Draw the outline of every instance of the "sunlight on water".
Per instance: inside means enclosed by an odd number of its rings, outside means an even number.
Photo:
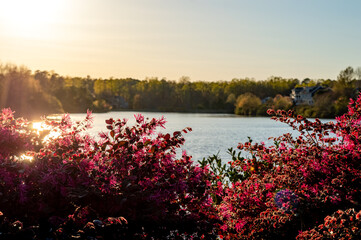
[[[46,131],[48,132],[43,139],[43,142],[47,142],[53,139],[57,138],[61,135],[60,131],[58,131],[54,129],[50,126],[46,124],[43,122],[33,122],[33,126],[31,127],[36,130],[38,134],[44,133]]]
[[[44,122],[42,121],[37,121],[39,122],[34,122],[32,123],[32,127],[36,132],[39,136],[43,136],[42,142],[45,143],[47,143],[61,136],[61,133],[59,129],[55,129]],[[22,161],[30,161],[30,162],[34,160],[34,157],[32,153],[30,152],[28,152],[21,155],[21,156],[16,159],[18,159]]]

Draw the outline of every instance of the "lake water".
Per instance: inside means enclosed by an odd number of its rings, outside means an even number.
[[[244,117],[231,114],[209,114],[187,113],[168,113],[146,112],[127,112],[94,113],[94,126],[89,133],[95,136],[101,131],[106,131],[106,127],[105,120],[110,118],[117,119],[129,119],[128,124],[135,124],[134,115],[140,113],[149,118],[158,118],[163,116],[167,119],[166,129],[159,129],[159,131],[172,133],[181,130],[186,127],[190,127],[194,130],[184,135],[186,140],[185,145],[182,146],[182,150],[186,150],[189,155],[193,156],[193,160],[196,161],[208,156],[219,153],[219,155],[225,162],[230,160],[230,156],[226,153],[228,148],[236,148],[238,143],[247,141],[250,136],[254,142],[264,142],[268,145],[274,143],[267,138],[283,135],[283,133],[292,132],[296,133],[288,125],[272,120],[268,117]],[[79,120],[84,118],[86,114],[69,114],[73,120]]]

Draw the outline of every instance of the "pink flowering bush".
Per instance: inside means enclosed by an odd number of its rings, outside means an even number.
[[[361,211],[357,212],[352,208],[345,211],[339,210],[334,213],[330,216],[325,217],[324,222],[316,227],[308,231],[303,232],[297,236],[297,240],[304,240],[308,239],[312,240],[331,239],[345,240],[350,239],[361,239]]]
[[[248,152],[250,157],[234,159],[230,165],[245,177],[242,181],[234,181],[228,185],[223,185],[223,191],[215,191],[222,200],[217,206],[221,221],[220,230],[221,237],[225,239],[295,239],[299,234],[299,239],[324,239],[341,239],[322,232],[329,226],[325,223],[320,227],[316,227],[324,221],[334,218],[338,219],[336,224],[334,234],[341,237],[350,236],[359,236],[359,232],[354,229],[359,224],[339,225],[341,214],[339,209],[360,209],[361,197],[361,96],[355,101],[351,100],[348,113],[336,119],[336,122],[323,123],[318,119],[311,121],[300,116],[296,116],[292,111],[277,111],[269,110],[269,114],[274,115],[273,119],[283,122],[298,130],[300,135],[296,137],[287,134],[274,139],[274,145],[270,146],[249,142],[239,145],[238,148]],[[341,213],[351,214],[350,210]]]
[[[191,131],[189,128],[169,134],[157,133],[156,128],[165,126],[165,119],[145,119],[140,115],[136,115],[136,123],[133,127],[126,125],[127,121],[110,119],[106,121],[108,132],[100,134],[100,140],[96,141],[83,131],[90,127],[92,120],[89,112],[84,121],[74,123],[67,115],[59,122],[46,121],[50,134],[45,139],[24,120],[14,118],[10,109],[4,109],[0,117],[0,209],[1,213],[0,226],[0,233],[8,238],[57,239],[79,238],[100,239],[118,239],[122,238],[135,239],[165,238],[178,239],[215,239],[217,235],[214,222],[218,222],[209,192],[210,188],[208,168],[201,168],[193,163],[190,156],[184,153],[180,158],[176,158],[176,149],[184,143],[182,132]],[[24,154],[32,160],[23,159]]]

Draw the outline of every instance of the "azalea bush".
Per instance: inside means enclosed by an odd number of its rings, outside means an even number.
[[[303,232],[297,236],[297,240],[304,240],[309,239],[313,240],[330,239],[340,239],[344,240],[349,239],[361,239],[361,211],[357,212],[352,208],[345,211],[339,210],[334,213],[330,216],[325,217],[324,222],[310,230]]]
[[[312,121],[295,114],[293,111],[269,110],[269,114],[273,115],[273,119],[287,124],[300,133],[297,137],[288,133],[274,139],[272,147],[250,141],[238,145],[239,150],[248,152],[247,157],[234,159],[230,162],[232,171],[236,171],[243,176],[242,180],[233,181],[229,184],[221,184],[224,180],[220,180],[218,186],[223,186],[223,189],[213,188],[216,199],[223,199],[217,206],[219,216],[222,222],[220,226],[220,236],[224,239],[296,239],[323,239],[348,239],[352,236],[360,237],[359,224],[359,214],[356,216],[352,209],[360,210],[361,192],[361,96],[355,101],[351,100],[347,114],[337,118],[335,122],[322,123],[318,118]]]
[[[10,109],[4,109],[0,115],[0,237],[10,238],[51,239],[85,238],[92,239],[118,239],[122,238],[135,239],[203,239],[215,239],[217,235],[214,224],[218,221],[209,191],[211,187],[207,168],[202,168],[193,163],[190,156],[184,153],[180,157],[176,157],[176,151],[184,142],[183,133],[192,130],[189,128],[171,133],[157,133],[157,128],[164,127],[165,119],[146,119],[141,115],[136,115],[136,124],[128,127],[126,119],[108,119],[106,123],[108,131],[100,134],[99,140],[94,140],[85,131],[91,126],[92,118],[89,112],[84,121],[74,122],[66,115],[59,122],[45,121],[43,127],[48,130],[40,132],[32,128],[30,123],[22,119],[15,119]]]

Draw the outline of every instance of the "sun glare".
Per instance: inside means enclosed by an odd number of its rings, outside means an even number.
[[[63,5],[63,1],[59,0],[12,0],[10,1],[2,1],[0,9],[0,19],[2,22],[2,24],[8,32],[17,37],[33,38],[42,37],[50,32],[53,24],[60,18],[61,13]]]
[[[43,126],[42,128],[43,122],[33,122],[33,127],[32,125],[33,129],[34,129],[38,131],[39,132],[43,130]]]
[[[44,137],[43,142],[47,142],[51,140],[52,139],[58,138],[61,134],[60,132],[53,129],[49,126],[47,125],[43,122],[33,122],[33,126],[32,126],[38,133],[45,131],[49,131],[49,133]]]
[[[25,154],[24,154],[20,156],[20,160],[25,161],[30,161],[30,162],[35,158],[33,156]]]

